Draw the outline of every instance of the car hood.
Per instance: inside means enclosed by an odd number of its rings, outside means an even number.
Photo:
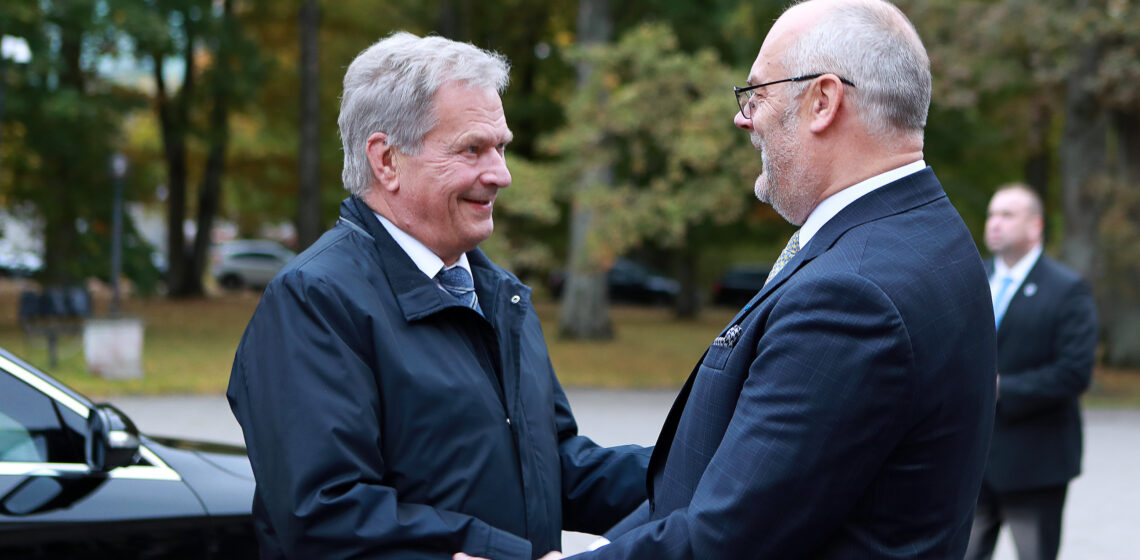
[[[246,448],[242,446],[231,444],[165,437],[152,437],[148,438],[168,448],[188,451],[193,453],[208,463],[232,475],[249,480],[254,480]]]
[[[250,515],[255,483],[248,456],[244,447],[226,444],[162,437],[143,437],[143,443],[178,473],[185,482],[198,497],[210,515]]]

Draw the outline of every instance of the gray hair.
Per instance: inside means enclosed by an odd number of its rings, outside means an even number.
[[[784,64],[791,77],[822,72],[834,73],[856,83],[851,103],[872,134],[881,136],[893,133],[923,134],[930,105],[932,81],[928,55],[913,25],[896,6],[881,0],[848,0],[828,9],[816,23],[791,44],[785,53]],[[790,92],[796,96],[802,93],[808,84],[796,83]]]
[[[437,36],[421,37],[405,32],[396,32],[367,48],[355,58],[346,71],[338,123],[344,154],[342,177],[345,189],[356,196],[365,196],[372,183],[372,173],[366,151],[367,140],[375,131],[387,134],[389,145],[408,155],[419,154],[424,136],[439,122],[431,104],[436,92],[445,82],[459,82],[472,87],[491,89],[502,95],[509,81],[509,63],[503,55]]]

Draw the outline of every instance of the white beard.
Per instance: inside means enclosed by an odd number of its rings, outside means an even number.
[[[762,172],[755,181],[754,190],[756,196],[763,203],[768,204],[786,220],[795,225],[802,225],[813,206],[813,196],[804,186],[809,173],[800,154],[799,142],[795,134],[798,127],[798,118],[795,114],[793,104],[780,120],[778,134],[785,142],[774,145],[770,142],[766,142],[754,129],[750,135],[753,145],[761,152]]]

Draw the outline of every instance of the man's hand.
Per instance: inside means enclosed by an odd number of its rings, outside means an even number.
[[[563,556],[560,551],[551,551],[538,560],[559,560],[563,558]],[[453,560],[491,560],[485,558],[477,557],[473,557],[463,553],[457,553],[453,555]]]

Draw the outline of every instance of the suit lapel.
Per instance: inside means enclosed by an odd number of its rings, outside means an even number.
[[[668,456],[680,419],[693,385],[698,370],[708,352],[707,349],[697,363],[688,377],[685,384],[677,396],[663,425],[653,451],[647,473],[647,489],[650,506],[652,511],[655,488],[660,484],[663,468]]]
[[[1046,258],[1044,254],[1041,254],[1011,298],[1002,319],[1001,324],[998,328],[997,334],[999,342],[1004,338],[1011,327],[1007,326],[1011,323],[1018,324],[1019,316],[1024,314],[1032,303],[1029,298],[1035,297],[1041,283],[1043,274],[1042,261]]]

